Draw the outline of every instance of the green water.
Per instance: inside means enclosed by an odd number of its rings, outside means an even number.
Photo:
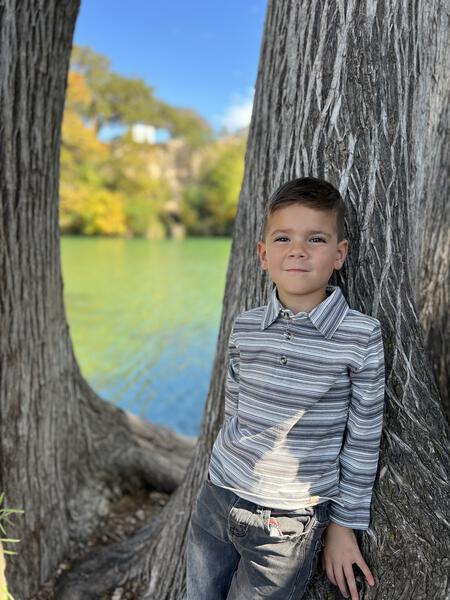
[[[197,435],[207,393],[216,344],[231,240],[227,238],[195,238],[181,241],[171,240],[160,241],[63,237],[61,242],[66,310],[77,358],[85,377],[102,397],[138,415],[169,426],[181,433]]]

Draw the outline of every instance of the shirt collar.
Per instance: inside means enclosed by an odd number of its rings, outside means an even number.
[[[331,338],[345,317],[349,309],[347,302],[341,290],[338,286],[326,285],[327,298],[307,313],[301,312],[294,315],[290,309],[286,309],[280,302],[277,296],[277,288],[274,286],[268,303],[261,322],[261,331],[270,326],[278,317],[281,311],[287,312],[293,322],[298,322],[306,315],[313,324],[323,335],[327,339]]]

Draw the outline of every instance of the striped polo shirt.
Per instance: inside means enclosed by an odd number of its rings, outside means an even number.
[[[293,510],[330,500],[330,520],[353,529],[367,529],[369,524],[371,495],[377,467],[383,418],[384,392],[384,356],[380,322],[375,318],[350,309],[339,287],[328,285],[326,289],[327,297],[311,311],[294,314],[280,303],[274,286],[268,304],[240,313],[234,322],[228,345],[228,366],[225,391],[225,419],[214,444],[209,467],[210,478],[213,483],[259,505],[278,509]]]

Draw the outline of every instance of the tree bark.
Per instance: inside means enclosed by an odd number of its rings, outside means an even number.
[[[411,206],[412,253],[416,258],[413,281],[420,318],[424,333],[425,353],[436,379],[447,418],[450,422],[450,234],[450,212],[448,208],[448,199],[450,195],[450,134],[449,130],[450,116],[450,54],[449,33],[450,11],[448,4],[424,4],[422,17],[428,25],[423,32],[423,49],[419,56],[417,84],[415,88],[413,126],[411,132],[411,148],[415,157],[414,164],[415,172],[409,194]]]
[[[7,577],[11,593],[18,599],[28,598],[53,571],[68,551],[69,540],[86,537],[99,521],[98,510],[114,499],[118,486],[125,489],[144,484],[170,493],[179,486],[193,452],[194,439],[177,435],[165,428],[146,423],[98,398],[82,378],[73,351],[65,315],[60,260],[58,220],[58,190],[60,134],[71,42],[79,3],[73,0],[50,1],[43,3],[10,0],[0,3],[0,177],[1,202],[0,235],[0,444],[1,450],[0,489],[5,492],[5,505],[26,510],[23,518],[16,518],[11,536],[21,538],[17,556],[7,560]]]
[[[448,431],[432,369],[433,359],[426,356],[421,316],[430,345],[441,352],[446,343],[430,323],[448,327],[448,280],[433,263],[436,250],[448,241],[448,207],[435,197],[447,198],[449,139],[445,127],[445,110],[448,15],[443,0],[407,2],[270,0],[266,17],[246,159],[246,167],[235,226],[216,355],[199,438],[192,457],[192,442],[145,424],[100,400],[83,380],[74,357],[63,306],[59,250],[57,195],[60,128],[71,41],[78,0],[47,0],[44,11],[31,2],[0,1],[0,187],[2,194],[0,253],[1,276],[0,305],[1,486],[6,492],[8,505],[25,508],[23,528],[13,534],[23,539],[19,560],[6,567],[13,595],[28,597],[51,572],[68,547],[69,537],[84,536],[95,520],[95,503],[112,496],[108,483],[116,479],[129,486],[143,481],[174,493],[158,519],[121,544],[96,551],[60,581],[57,597],[66,600],[95,598],[128,580],[141,580],[145,598],[175,600],[183,597],[186,534],[193,503],[206,472],[211,448],[223,419],[223,390],[226,367],[226,344],[233,319],[239,311],[265,303],[272,285],[259,268],[255,250],[265,202],[278,184],[293,176],[321,175],[338,186],[348,205],[347,231],[352,249],[345,268],[336,278],[352,307],[381,319],[385,343],[387,384],[385,420],[370,530],[358,535],[362,550],[377,579],[376,589],[362,589],[361,598],[445,599],[448,590]],[[318,572],[307,597],[323,600],[333,587]],[[435,230],[435,243],[426,235]]]

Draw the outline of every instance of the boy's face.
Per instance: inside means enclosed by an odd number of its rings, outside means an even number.
[[[268,219],[265,241],[258,241],[257,250],[262,268],[268,271],[277,288],[280,301],[294,312],[309,311],[326,298],[325,289],[334,269],[340,270],[348,253],[348,240],[337,241],[336,215],[329,211],[321,211],[302,205],[293,204],[275,211]]]

